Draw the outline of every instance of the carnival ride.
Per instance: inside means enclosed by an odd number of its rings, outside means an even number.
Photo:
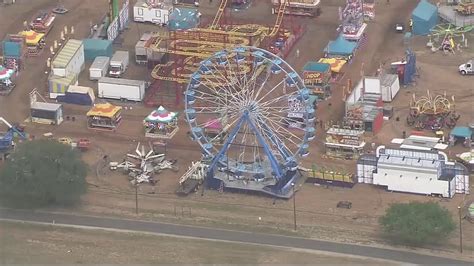
[[[165,160],[165,154],[155,154],[152,148],[147,152],[145,151],[145,147],[138,142],[135,152],[137,154],[126,154],[128,159],[123,161],[122,163],[114,162],[110,162],[109,165],[110,169],[113,170],[122,169],[129,175],[131,183],[134,185],[142,183],[149,183],[153,184],[157,181],[154,179],[154,175],[165,169],[171,169],[174,171],[180,170],[174,165],[177,161],[171,161]]]
[[[450,128],[454,128],[460,116],[455,112],[455,100],[453,95],[451,100],[447,99],[445,95],[437,95],[433,97],[428,90],[427,96],[423,96],[418,99],[413,94],[413,98],[410,104],[410,112],[407,118],[407,123],[409,126],[413,126],[418,129],[427,129],[436,131],[445,127]]]
[[[221,25],[220,22],[224,14],[227,4],[227,0],[222,0],[215,16],[208,28],[199,28],[183,31],[171,31],[165,34],[155,34],[153,43],[151,47],[155,52],[172,55],[167,63],[154,65],[151,75],[155,80],[173,82],[180,84],[186,84],[194,72],[198,70],[200,61],[211,56],[215,53],[223,49],[249,45],[257,47],[261,45],[265,38],[274,37],[278,35],[288,36],[290,32],[281,28],[282,23],[287,0],[282,0],[278,10],[277,18],[273,27],[267,27],[260,25],[253,24],[237,25]],[[252,70],[250,62],[243,64],[239,62],[239,68],[241,72],[248,73]],[[156,92],[147,95],[146,103],[151,104],[150,99],[154,98]],[[215,86],[210,76],[207,80],[209,86]]]
[[[231,189],[257,191],[283,198],[289,198],[292,194],[291,184],[297,182],[301,175],[297,170],[298,158],[308,155],[308,142],[315,137],[314,121],[315,117],[315,109],[309,103],[310,93],[297,73],[290,65],[277,56],[257,47],[241,46],[222,50],[201,62],[199,68],[191,75],[185,94],[185,116],[191,130],[192,137],[202,148],[204,159],[209,165],[205,181],[205,187],[217,189]],[[226,130],[221,130],[221,134],[211,137],[204,135],[204,127],[212,120],[218,120]],[[301,129],[289,129],[288,126],[293,123],[305,124]],[[252,63],[249,72],[242,71],[244,64]],[[226,133],[225,140],[220,144],[214,141]]]
[[[5,124],[8,128],[7,132],[5,133],[0,133],[0,152],[3,153],[8,152],[13,146],[13,141],[16,136],[20,137],[21,139],[25,139],[27,138],[23,130],[19,126],[10,124],[9,122],[2,117],[0,117],[0,123],[1,123]]]
[[[346,5],[344,9],[340,11],[340,18],[342,22],[339,29],[342,33],[344,38],[348,40],[352,40],[357,41],[362,37],[367,25],[364,21],[364,8],[362,0],[346,0]]]
[[[458,27],[452,24],[449,23],[445,24],[439,24],[434,27],[430,30],[431,34],[429,34],[429,41],[426,45],[430,47],[435,51],[439,50],[446,51],[450,51],[454,50],[455,46],[455,38],[459,39],[460,38],[459,42],[464,44],[466,37],[467,33],[471,32],[474,28],[474,26],[470,26]]]

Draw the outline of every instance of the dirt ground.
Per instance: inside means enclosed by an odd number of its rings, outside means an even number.
[[[376,265],[382,263],[389,265],[397,265],[391,262],[350,257],[340,257],[297,250],[222,242],[160,236],[136,233],[56,227],[48,225],[39,225],[1,222],[0,227],[3,232],[0,238],[2,249],[0,253],[0,263],[4,265],[17,264],[92,264],[156,264],[170,264],[174,263],[187,264],[246,264],[259,265],[279,263],[306,264],[353,264]]]
[[[210,191],[182,198],[174,194],[180,176],[184,173],[191,162],[200,159],[200,148],[186,136],[188,125],[180,119],[180,131],[169,144],[167,158],[179,160],[180,172],[163,172],[159,177],[159,182],[154,194],[149,194],[151,188],[147,186],[140,187],[140,212],[143,219],[173,219],[179,222],[200,223],[252,230],[266,228],[289,230],[293,224],[292,202],[245,194]],[[474,197],[458,195],[450,200],[398,193],[389,193],[381,189],[362,184],[350,189],[304,185],[298,191],[296,199],[299,233],[314,237],[339,241],[369,244],[385,244],[378,236],[378,219],[389,205],[394,202],[425,201],[436,201],[448,209],[457,217],[457,205]],[[125,176],[106,169],[100,159],[106,154],[113,160],[120,161],[126,153],[134,149],[138,141],[145,142],[141,121],[152,110],[139,104],[126,104],[127,108],[123,113],[124,120],[116,133],[92,132],[86,129],[86,107],[65,105],[65,114],[76,118],[76,122],[66,121],[59,127],[28,124],[26,129],[33,135],[39,136],[50,131],[57,137],[86,137],[92,140],[94,147],[83,155],[90,166],[88,181],[92,184],[83,204],[77,211],[94,212],[118,215],[132,215],[134,211],[134,194]],[[474,54],[472,48],[457,55],[432,54],[423,46],[428,39],[417,36],[411,46],[416,52],[421,75],[416,84],[402,89],[393,103],[395,115],[401,117],[400,122],[385,121],[382,132],[367,141],[379,144],[388,142],[395,137],[401,137],[403,130],[409,131],[403,122],[408,111],[408,102],[413,93],[420,96],[427,90],[456,95],[457,111],[461,114],[460,125],[473,120],[473,94],[471,77],[460,77],[456,67]],[[370,75],[382,64],[400,60],[404,53],[402,35],[396,34],[392,28],[395,23],[408,21],[410,13],[418,1],[406,0],[397,0],[386,6],[385,1],[377,1],[375,21],[369,23],[367,44],[358,50],[352,63],[345,67],[345,78],[339,86],[333,87],[333,96],[318,106],[317,116],[324,121],[339,121],[344,112],[341,87],[350,78],[355,84],[360,78],[362,67],[365,74]],[[285,19],[285,23],[304,24],[307,31],[286,60],[299,71],[308,60],[316,60],[323,56],[323,48],[336,37],[338,7],[343,5],[343,1],[322,1],[323,14],[317,18],[297,18]],[[18,78],[18,85],[9,97],[0,98],[0,115],[12,122],[23,121],[28,117],[28,93],[34,86],[46,95],[45,59],[49,56],[46,50],[40,57],[28,59],[27,67]],[[84,1],[64,0],[64,5],[71,10],[67,15],[59,16],[55,27],[47,38],[48,47],[57,38],[64,25],[75,26],[75,38],[83,38],[87,35],[90,21],[97,23],[106,9],[107,1]],[[18,0],[16,5],[0,8],[0,24],[0,36],[21,30],[22,21],[30,19],[38,8],[47,8],[55,5],[55,0]],[[324,134],[320,129],[311,147],[311,155],[302,161],[303,166],[309,167],[313,164],[340,169],[350,172],[354,171],[355,162],[325,159],[322,155]],[[270,15],[269,1],[255,1],[249,10],[231,13],[232,18],[239,22],[273,24],[275,17]],[[123,35],[123,43],[115,49],[133,49],[138,38],[145,30],[158,30],[154,25],[131,23],[130,27]],[[136,79],[150,79],[149,71],[132,63],[127,75]],[[207,1],[200,1],[204,20],[209,20],[215,12],[219,1],[213,1],[211,7]],[[433,248],[439,252],[455,252],[458,236],[455,232],[447,244]],[[353,208],[349,210],[337,209],[335,204],[342,200],[352,201]],[[465,238],[465,250],[474,251],[474,241],[472,236]],[[87,73],[82,73],[79,84],[97,86],[87,80]],[[465,232],[473,232],[474,226],[465,222]],[[182,106],[169,105],[168,109],[182,111]],[[295,54],[296,49],[300,50],[299,58]]]

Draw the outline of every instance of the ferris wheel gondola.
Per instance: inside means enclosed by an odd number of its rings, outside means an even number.
[[[281,58],[260,48],[241,46],[235,48],[222,50],[202,62],[196,72],[192,74],[185,94],[185,115],[191,129],[192,138],[201,146],[204,157],[210,161],[208,186],[215,188],[222,187],[260,191],[281,197],[288,197],[291,193],[290,185],[298,178],[297,166],[299,158],[307,156],[309,152],[309,143],[315,136],[314,120],[316,111],[310,102],[310,93],[295,70]],[[213,125],[214,134],[208,134],[208,126]],[[251,71],[240,71],[247,67]],[[216,125],[222,127],[216,131]]]

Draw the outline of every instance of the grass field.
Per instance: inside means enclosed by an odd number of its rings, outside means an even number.
[[[1,221],[0,226],[0,264],[89,264],[93,263],[110,264],[192,263],[205,264],[227,263],[236,264],[366,264],[381,264],[381,261],[370,260],[350,257],[337,257],[325,254],[263,246],[180,238],[125,232],[116,232],[101,230],[80,229],[55,226],[8,222]]]

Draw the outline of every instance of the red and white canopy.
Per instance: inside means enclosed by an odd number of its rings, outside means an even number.
[[[10,69],[8,69],[0,65],[0,80],[3,80],[8,79],[14,74],[14,70]]]
[[[168,123],[172,121],[178,116],[178,112],[171,112],[167,110],[162,106],[159,107],[159,108],[153,111],[145,118],[145,122],[160,123]]]

